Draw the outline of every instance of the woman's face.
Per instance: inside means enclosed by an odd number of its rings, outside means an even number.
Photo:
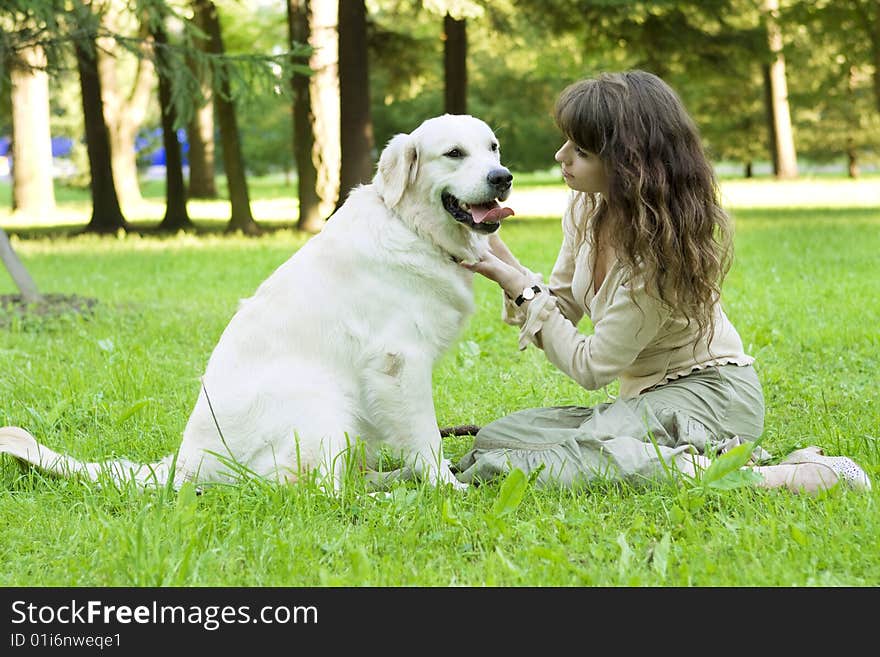
[[[561,166],[563,178],[568,186],[575,191],[607,194],[607,177],[604,165],[597,154],[587,152],[581,149],[573,142],[568,139],[556,153],[554,158]]]

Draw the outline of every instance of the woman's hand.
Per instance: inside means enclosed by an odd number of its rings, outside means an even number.
[[[489,237],[488,241],[491,252],[505,263],[520,271],[522,273],[527,273],[526,271],[512,252],[496,233],[492,233]]]
[[[490,251],[480,260],[474,263],[461,262],[461,266],[469,270],[480,274],[498,283],[510,298],[516,298],[524,288],[530,286],[531,278]]]

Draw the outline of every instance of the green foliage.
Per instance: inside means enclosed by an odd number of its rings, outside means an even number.
[[[210,53],[194,45],[196,40],[205,38],[205,33],[193,23],[188,4],[184,9],[163,0],[136,0],[129,9],[146,26],[175,24],[178,38],[164,46],[158,45],[142,33],[132,34],[112,29],[101,22],[101,13],[107,9],[100,4],[65,3],[54,0],[40,0],[36,2],[13,3],[0,9],[0,26],[13,25],[15,30],[0,30],[0,81],[6,78],[5,68],[18,61],[18,50],[36,45],[47,50],[48,62],[47,69],[51,75],[63,77],[71,71],[65,64],[74,43],[87,44],[96,37],[109,38],[135,58],[150,58],[159,72],[171,81],[173,102],[179,127],[185,126],[196,107],[204,102],[199,79],[193,72],[200,70],[208,71],[214,93],[220,93],[224,82],[228,82],[231,98],[238,99],[258,97],[266,93],[287,93],[289,76],[295,71],[308,73],[309,69],[298,61],[311,50],[303,44],[288,44],[285,38],[278,47],[260,51],[261,39],[251,41],[246,52]],[[259,32],[259,20],[265,20],[265,11],[250,12],[246,25]],[[278,14],[272,14],[272,23],[277,24]]]
[[[751,485],[761,480],[760,475],[745,468],[757,443],[746,443],[737,446],[725,453],[714,458],[710,466],[700,474],[698,481],[700,486],[708,489],[729,490]]]
[[[642,66],[663,76],[678,90],[697,122],[713,159],[758,164],[769,161],[769,140],[762,66],[769,62],[761,7],[750,0],[682,0],[642,3],[619,0],[463,0],[459,1],[373,0],[367,3],[371,106],[377,155],[393,133],[409,131],[424,119],[443,111],[443,13],[447,8],[466,19],[468,40],[468,111],[485,119],[501,136],[506,163],[518,174],[552,167],[552,154],[560,138],[550,115],[555,97],[566,84],[601,71]],[[252,5],[231,0],[217,2],[227,54],[224,58],[196,51],[192,44],[203,33],[189,21],[189,5],[161,0],[139,0],[131,5],[144,13],[147,24],[164,19],[172,39],[161,65],[171,76],[179,125],[203,100],[186,60],[193,59],[195,67],[212,71],[216,89],[223,78],[229,80],[236,102],[245,160],[254,175],[293,168],[289,76],[307,47],[288,48],[284,3]],[[880,117],[869,46],[877,8],[866,0],[843,3],[794,1],[784,3],[780,19],[786,41],[787,75],[797,150],[804,161],[838,163],[852,153],[864,170],[875,168],[880,158]],[[78,90],[71,60],[71,40],[83,32],[66,17],[65,4],[57,0],[5,3],[0,12],[0,82],[8,59],[33,40],[48,47],[52,77],[53,135],[80,139],[82,132]],[[144,56],[136,29],[112,35],[128,57]],[[158,113],[154,105],[145,128],[158,127]],[[0,128],[9,122],[0,99]],[[82,170],[86,160],[81,146],[75,155]]]
[[[851,154],[860,165],[876,165],[880,160],[880,89],[876,85],[868,43],[880,40],[880,34],[870,34],[871,25],[880,25],[880,7],[875,3],[860,0],[847,3],[817,2],[800,2],[792,4],[782,15],[785,28],[791,37],[786,46],[788,69],[794,71],[794,83],[790,96],[796,130],[799,154],[821,162]]]

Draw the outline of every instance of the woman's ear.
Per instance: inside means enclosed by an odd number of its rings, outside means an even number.
[[[401,133],[394,136],[388,143],[381,153],[376,174],[373,181],[388,208],[394,208],[400,201],[407,187],[415,181],[418,169],[418,154],[414,139],[408,134]]]

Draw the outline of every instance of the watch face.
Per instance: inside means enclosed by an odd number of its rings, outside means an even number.
[[[534,290],[530,287],[523,291],[522,295],[524,299],[528,300],[532,299],[535,295],[535,294]]]

